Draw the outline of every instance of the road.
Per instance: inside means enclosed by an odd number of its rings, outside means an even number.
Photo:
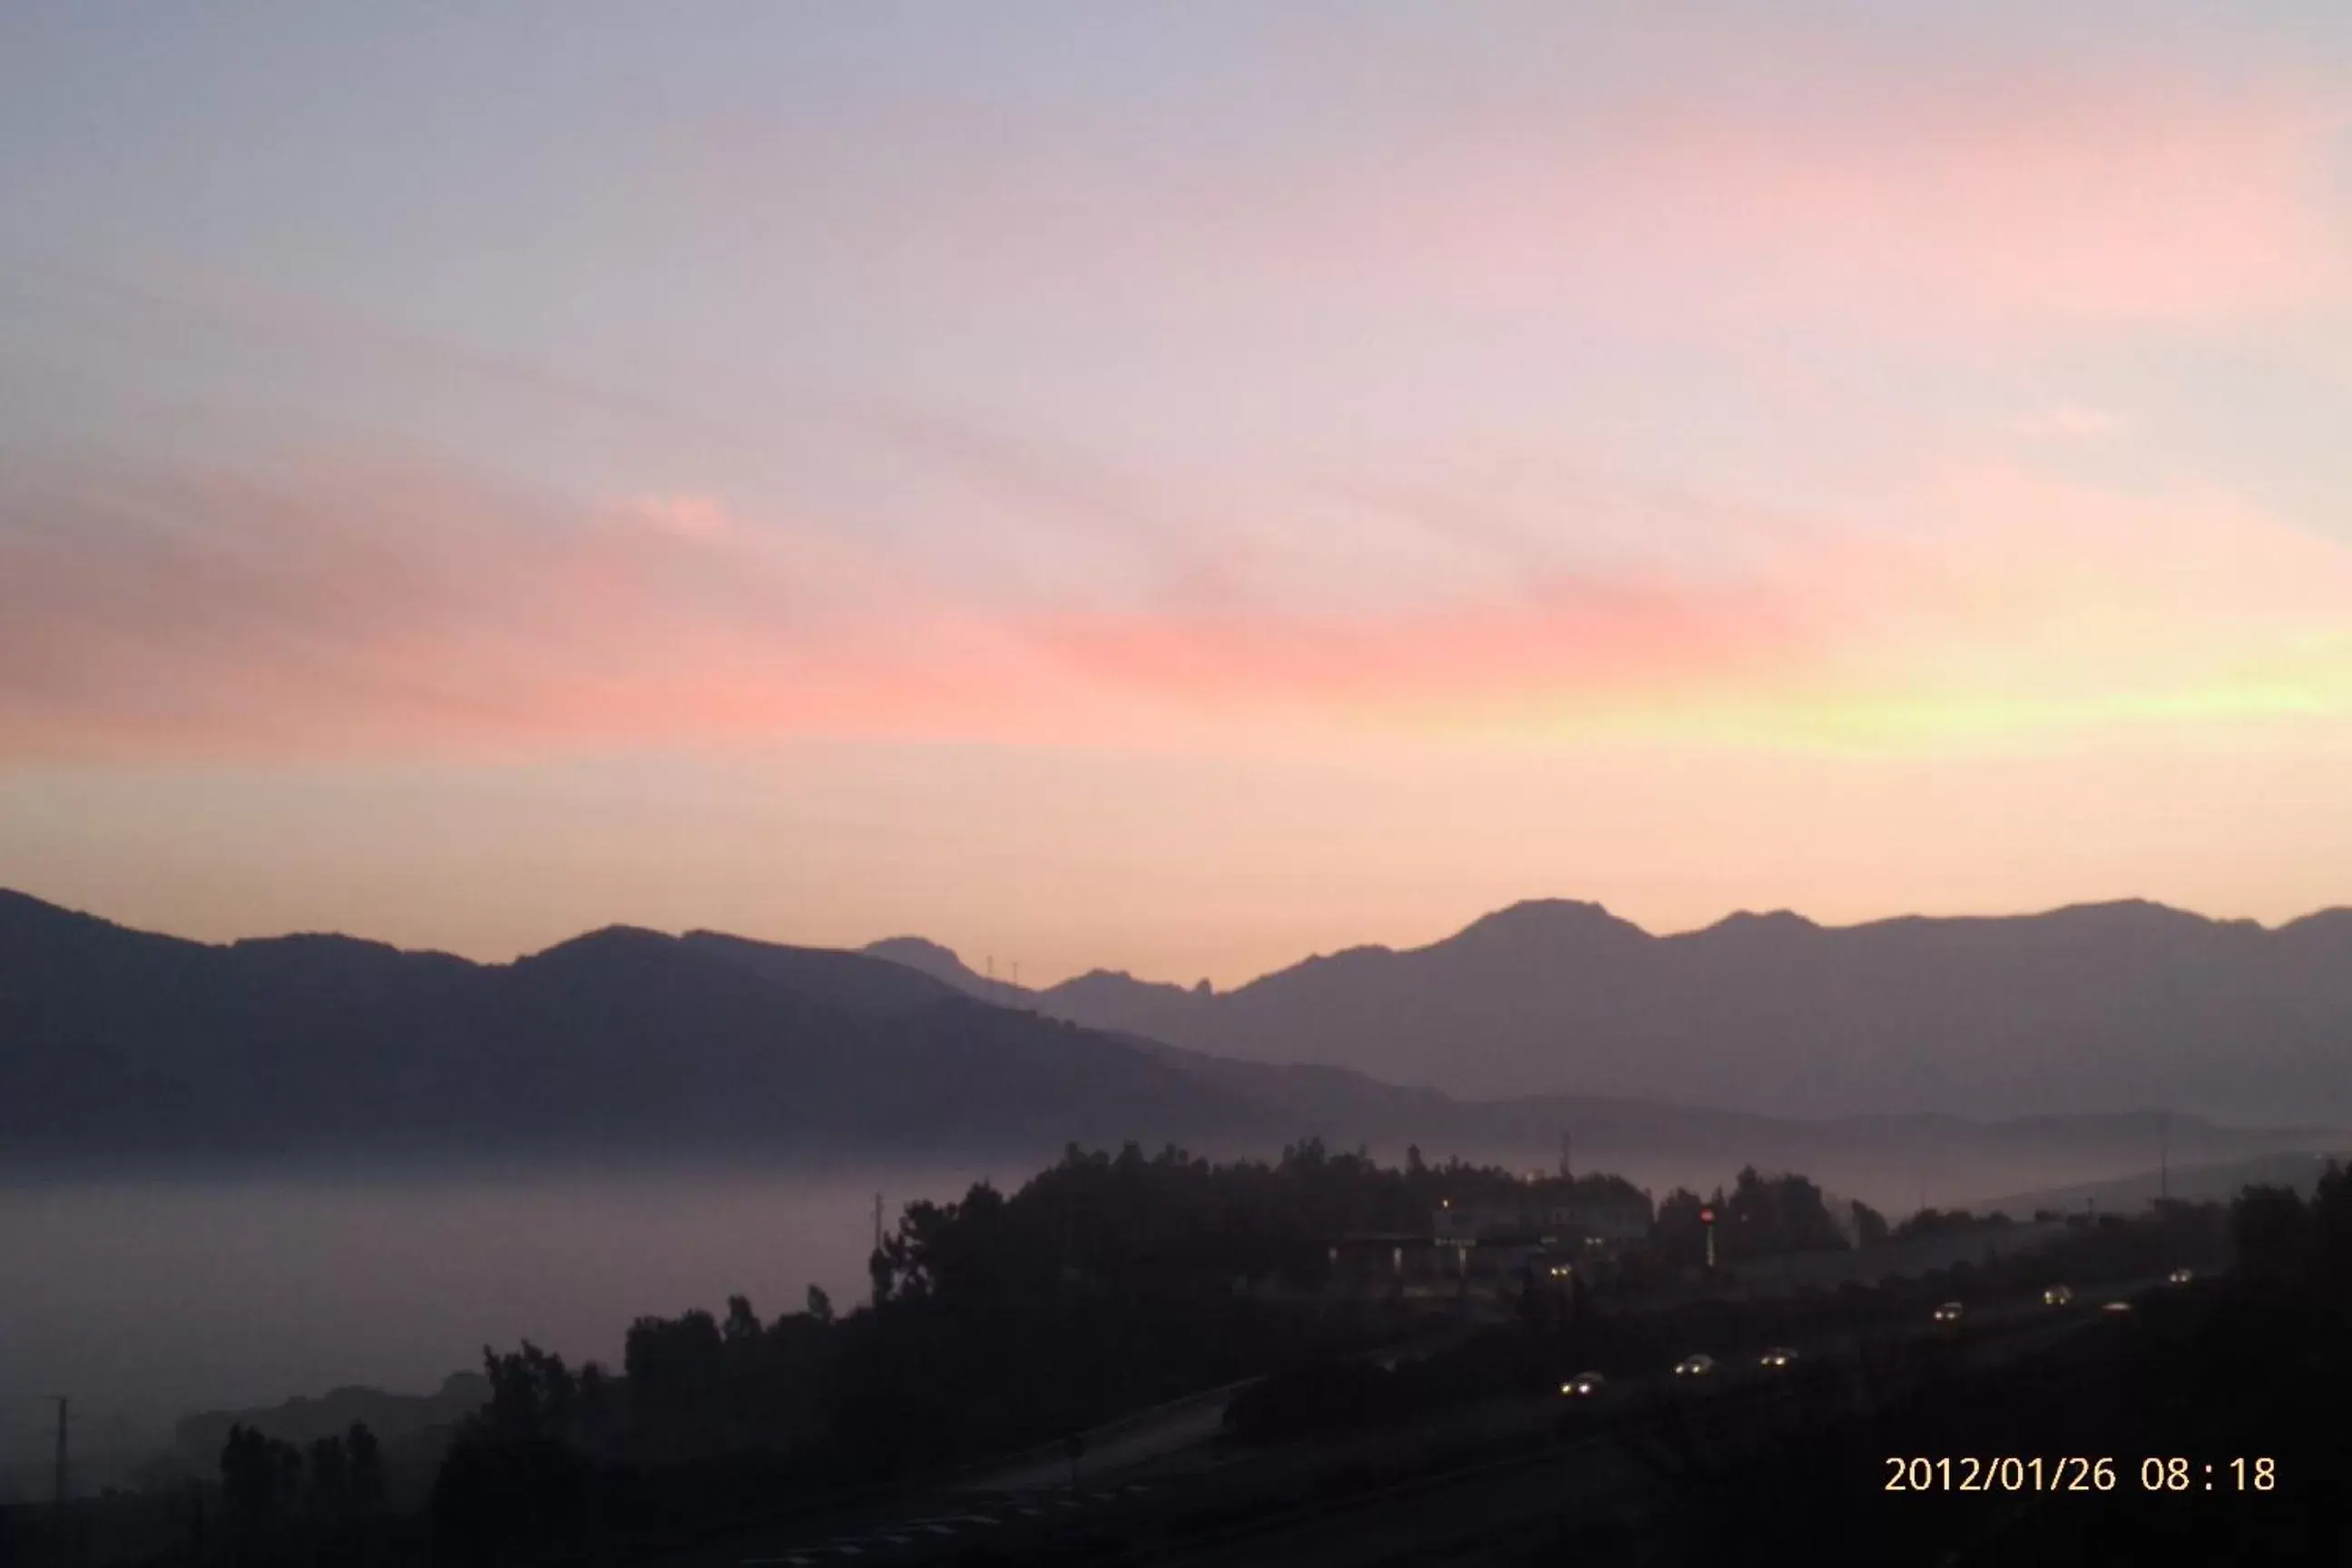
[[[1407,1428],[1356,1433],[1236,1457],[1212,1444],[1235,1385],[1147,1412],[1091,1440],[1074,1489],[1067,1457],[1046,1453],[976,1476],[919,1507],[825,1524],[673,1560],[714,1568],[815,1568],[819,1564],[918,1564],[978,1557],[1004,1562],[1055,1558],[1162,1564],[1423,1563],[1518,1530],[1659,1505],[1665,1484],[1643,1446],[1672,1426],[1727,1459],[1864,1397],[1888,1398],[1927,1378],[1983,1373],[2100,1321],[2099,1303],[2163,1288],[2151,1279],[2084,1291],[2071,1309],[2052,1309],[2031,1298],[1977,1308],[1956,1336],[1927,1321],[1872,1335],[1867,1348],[1854,1338],[1800,1347],[1813,1378],[1801,1380],[1743,1362],[1697,1384],[1664,1371],[1616,1380],[1592,1407],[1571,1406],[1553,1393],[1501,1395],[1436,1413]],[[1841,1392],[1833,1408],[1801,1394],[1832,1370]],[[1953,1355],[1922,1359],[1910,1352],[1941,1338],[1956,1342]]]
[[[1061,1445],[1048,1445],[977,1474],[957,1489],[970,1494],[1010,1494],[1066,1489],[1087,1477],[1123,1473],[1150,1461],[1204,1446],[1223,1431],[1226,1411],[1239,1393],[1258,1380],[1250,1379],[1176,1401],[1085,1433],[1082,1451],[1075,1463]]]
[[[1282,1564],[1286,1568],[1367,1568],[1388,1563],[1435,1564],[1465,1554],[1483,1559],[1498,1542],[1583,1521],[1650,1515],[1672,1503],[1673,1485],[1643,1447],[1675,1427],[1715,1463],[1732,1462],[1793,1436],[1820,1415],[1790,1381],[1745,1377],[1681,1403],[1651,1402],[1587,1439],[1456,1467],[1339,1501],[1311,1504],[1227,1532],[1125,1559],[1159,1568]],[[1875,1391],[1881,1398],[1908,1391],[1932,1379],[1980,1373],[2091,1328],[2099,1321],[2095,1312],[2001,1313],[2000,1329],[1982,1321],[1957,1361],[1883,1382]]]

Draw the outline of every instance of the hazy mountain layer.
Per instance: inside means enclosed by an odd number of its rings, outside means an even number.
[[[2167,1106],[2247,1122],[2352,1121],[2352,910],[2331,910],[2273,931],[2133,901],[2006,919],[1903,919],[1832,930],[1790,914],[1738,915],[1699,932],[1657,938],[1590,903],[1520,903],[1423,949],[1359,948],[1309,960],[1222,994],[1097,972],[1032,994],[1032,1005],[1049,1015],[1216,1054],[1272,1062],[1342,1064],[1391,1082],[1429,1085],[1461,1098],[1570,1092],[1696,1102],[1780,1115],[1933,1111],[1987,1117],[2106,1112]],[[942,948],[900,940],[891,951],[933,975],[1003,1002],[1011,987],[976,980]]]

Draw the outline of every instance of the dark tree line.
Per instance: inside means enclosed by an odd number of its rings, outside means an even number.
[[[386,1509],[384,1470],[380,1443],[364,1423],[354,1423],[344,1434],[319,1438],[303,1447],[242,1425],[232,1426],[219,1459],[224,1549],[236,1562],[257,1563],[320,1559],[340,1561],[368,1561]]]
[[[1316,1287],[1329,1279],[1328,1240],[1350,1233],[1425,1230],[1440,1203],[1546,1201],[1633,1191],[1612,1176],[1539,1182],[1454,1160],[1433,1166],[1413,1150],[1399,1168],[1307,1139],[1276,1160],[1215,1163],[1178,1150],[1090,1152],[1076,1148],[1010,1194],[982,1183],[954,1202],[912,1204],[869,1262],[873,1301],[844,1315],[814,1289],[800,1310],[764,1321],[748,1300],[631,1324],[617,1378],[537,1349],[485,1354],[492,1398],[446,1456],[434,1493],[438,1552],[451,1562],[526,1562],[621,1537],[660,1535],[691,1514],[705,1522],[740,1505],[867,1483],[1054,1438],[1139,1406],[1297,1362],[1310,1352],[1370,1345],[1391,1322],[1362,1303],[1314,1314],[1266,1298],[1269,1285]]]
[[[1659,1203],[1653,1237],[1665,1260],[1681,1265],[1699,1264],[1706,1256],[1706,1225],[1701,1213],[1712,1210],[1717,1263],[1729,1264],[1797,1253],[1843,1250],[1852,1244],[1832,1215],[1820,1186],[1796,1173],[1765,1175],[1752,1166],[1740,1170],[1728,1194],[1719,1185],[1709,1199],[1680,1187]],[[1864,1238],[1885,1234],[1885,1220],[1857,1202],[1850,1210],[1857,1230]]]

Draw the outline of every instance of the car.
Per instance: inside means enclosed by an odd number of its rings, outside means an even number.
[[[1576,1375],[1561,1385],[1560,1392],[1562,1395],[1570,1397],[1590,1398],[1597,1396],[1606,1386],[1606,1378],[1599,1372],[1584,1372]]]
[[[2105,1302],[2100,1310],[2105,1315],[2118,1317],[2128,1315],[2134,1310],[2133,1305],[2130,1301],[2123,1300],[2116,1300]]]
[[[2168,1276],[2168,1282],[2175,1286],[2188,1285],[2196,1279],[2193,1270],[2185,1267],[2173,1269]]]
[[[1764,1352],[1758,1363],[1763,1368],[1779,1370],[1793,1366],[1799,1353],[1795,1350],[1784,1347],[1777,1347]]]
[[[1674,1370],[1675,1376],[1685,1378],[1704,1377],[1712,1374],[1716,1369],[1716,1363],[1713,1358],[1707,1354],[1700,1353],[1691,1355],[1676,1364]]]
[[[2072,1304],[2074,1296],[2070,1288],[2062,1284],[2053,1286],[2045,1289],[2042,1299],[2045,1305],[2053,1307],[2064,1307]]]
[[[1936,1324],[1948,1326],[1958,1324],[1964,1314],[1964,1305],[1957,1301],[1948,1301],[1936,1308],[1933,1314],[1933,1321]]]

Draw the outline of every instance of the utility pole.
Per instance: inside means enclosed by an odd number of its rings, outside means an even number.
[[[2168,1200],[2168,1110],[2159,1112],[2159,1202]]]
[[[883,1229],[884,1194],[878,1192],[874,1195],[873,1220],[873,1253],[869,1256],[879,1256],[883,1250]],[[881,1305],[882,1279],[877,1271],[874,1284],[873,1304],[877,1310]]]
[[[68,1400],[65,1395],[54,1395],[54,1399],[58,1408],[55,1444],[55,1500],[61,1505],[67,1500],[68,1478]]]

